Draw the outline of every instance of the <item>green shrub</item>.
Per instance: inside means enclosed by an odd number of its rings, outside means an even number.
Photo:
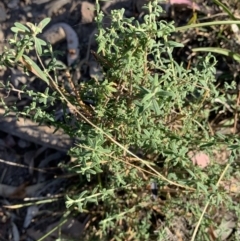
[[[77,143],[68,153],[76,160],[67,166],[71,172],[79,173],[79,184],[75,189],[80,191],[74,195],[66,194],[66,208],[76,207],[79,212],[85,212],[97,217],[97,222],[91,224],[85,234],[85,240],[147,240],[167,240],[167,230],[175,232],[177,216],[184,218],[190,226],[198,222],[195,232],[199,231],[196,240],[211,240],[206,235],[206,230],[214,220],[202,216],[207,212],[211,215],[212,207],[219,205],[231,210],[235,208],[225,189],[219,189],[219,183],[222,178],[229,178],[235,171],[232,165],[238,153],[239,141],[237,137],[212,134],[208,124],[209,114],[217,108],[215,98],[222,98],[215,85],[215,58],[210,54],[203,58],[199,58],[197,65],[187,69],[173,59],[173,50],[183,45],[171,40],[171,34],[176,33],[173,23],[157,20],[162,11],[155,1],[149,5],[150,13],[144,17],[144,23],[123,17],[123,11],[113,11],[111,28],[105,29],[101,24],[103,15],[99,10],[97,19],[99,30],[97,37],[99,48],[95,56],[102,67],[104,76],[103,80],[92,79],[74,88],[76,98],[62,91],[56,77],[58,73],[56,57],[50,46],[36,37],[38,29],[15,24],[16,38],[10,41],[13,49],[7,49],[1,57],[1,64],[8,66],[21,65],[26,72],[31,72],[46,83],[45,93],[33,92],[23,88],[24,92],[32,97],[32,104],[19,113],[28,116],[41,123],[48,123],[64,129],[70,135],[76,139]],[[48,113],[48,107],[60,101],[73,112],[71,117],[65,113],[65,122],[55,122],[53,111]],[[203,152],[210,157],[211,163],[204,169],[194,165],[188,154],[192,151]],[[232,151],[226,165],[221,165],[216,159],[213,153],[223,146]],[[28,49],[35,51],[40,67],[26,55]],[[149,187],[152,183],[156,183],[158,188],[158,197],[154,198]],[[53,59],[45,67],[41,59],[48,55]],[[186,240],[194,239],[193,228],[186,235]],[[72,117],[77,119],[74,125],[69,124]],[[234,88],[233,84],[225,88]],[[6,110],[13,109],[6,106]],[[11,89],[10,85],[4,86]],[[42,23],[48,23],[48,19]],[[91,101],[92,105],[86,103]],[[84,190],[80,187],[84,185]]]

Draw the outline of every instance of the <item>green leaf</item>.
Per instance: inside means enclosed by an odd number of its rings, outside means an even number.
[[[117,90],[114,86],[113,88],[114,84],[115,83],[108,83],[110,84],[106,85],[106,89],[111,93],[112,92],[117,92]]]
[[[161,91],[163,90],[159,91],[158,91],[156,95],[163,97],[174,97],[174,94],[172,92],[166,91]]]
[[[147,94],[146,94],[142,100],[142,103],[147,103],[145,102],[149,100],[155,95],[153,93],[149,93]]]
[[[85,191],[81,192],[78,198],[79,200],[83,198],[88,192],[86,189]]]
[[[46,46],[47,45],[46,41],[45,41],[41,39],[36,37],[36,38],[42,46]]]
[[[239,145],[237,144],[233,144],[228,146],[228,150],[232,150],[230,151],[235,150],[239,150]]]
[[[238,62],[240,62],[240,55],[238,53],[230,51],[231,50],[219,48],[206,47],[204,48],[196,48],[192,49],[192,51],[197,52],[210,52],[225,55],[223,56],[227,56],[232,58]]]
[[[174,47],[183,47],[185,46],[181,43],[180,43],[173,41],[168,41],[169,46]]]
[[[230,19],[237,20],[231,10],[225,5],[221,2],[217,0],[213,0],[214,3],[223,8],[223,9],[229,16],[230,17],[232,18]]]
[[[18,28],[16,27],[11,27],[11,31],[15,33],[18,33],[19,31],[23,31]]]
[[[42,48],[41,43],[40,43],[38,38],[34,38],[35,42],[35,47],[38,54],[38,55],[42,55]]]
[[[43,80],[48,84],[49,84],[49,81],[46,75],[37,65],[33,60],[26,55],[23,55],[24,58],[29,65],[30,63],[31,69],[29,69],[31,72]]]
[[[82,203],[78,202],[80,203],[77,203],[78,209],[80,213],[84,211],[83,210],[82,205],[83,207]]]
[[[46,27],[47,23],[48,25],[51,20],[51,18],[46,18],[42,20],[38,25],[38,27],[42,30]]]
[[[31,32],[29,31],[31,30],[22,24],[18,22],[14,23],[14,24],[18,30],[19,29],[20,31],[27,32]]]
[[[25,48],[22,48],[18,53],[15,59],[15,62],[17,62],[23,55]]]
[[[27,22],[26,23],[26,24],[30,29],[32,33],[36,33],[36,27],[33,23]]]
[[[218,21],[206,22],[194,24],[186,25],[187,26],[178,27],[177,26],[176,31],[184,31],[192,28],[196,28],[209,26],[220,25],[228,25],[235,24],[240,25],[240,21],[238,20],[225,20],[223,21]]]
[[[160,113],[160,108],[156,100],[157,99],[153,99],[152,102],[153,108],[156,114],[159,115],[160,115],[161,111]]]
[[[45,90],[44,94],[47,96],[49,95],[49,90],[48,86]]]

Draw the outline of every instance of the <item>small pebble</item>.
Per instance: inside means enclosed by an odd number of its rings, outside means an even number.
[[[18,9],[19,1],[20,0],[10,0],[7,4],[8,8],[13,9]]]
[[[21,138],[18,142],[18,146],[23,149],[24,148],[26,148],[30,146],[30,143],[24,140],[21,140]]]

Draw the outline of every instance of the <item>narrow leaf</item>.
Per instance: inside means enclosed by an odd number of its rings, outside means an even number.
[[[11,31],[15,33],[18,33],[19,31],[21,32],[23,31],[16,27],[11,27]]]
[[[36,37],[36,38],[42,46],[46,46],[47,45],[46,41],[45,41],[41,39]]]
[[[238,20],[226,20],[222,21],[216,21],[206,22],[194,24],[184,26],[180,27],[178,27],[177,26],[176,31],[184,31],[192,28],[196,28],[209,26],[220,25],[228,25],[235,24],[239,25],[240,23],[240,21]]]
[[[227,49],[217,48],[206,47],[204,48],[196,48],[192,49],[192,51],[197,52],[210,52],[224,55],[230,57],[239,62],[240,62],[240,55]]]
[[[160,108],[156,100],[157,99],[153,99],[152,101],[152,105],[154,110],[157,115],[160,115]]]
[[[38,55],[42,55],[42,47],[39,41],[38,42],[39,39],[38,38],[34,38],[35,42],[35,47],[38,54]]]
[[[23,55],[25,48],[22,48],[18,53],[15,59],[15,62],[19,61],[19,60]]]
[[[232,18],[230,19],[237,20],[231,10],[225,5],[221,2],[217,0],[213,0],[214,3],[223,8],[223,10]]]
[[[37,65],[32,59],[25,55],[23,55],[23,61],[22,61],[25,66],[26,68],[27,66],[27,69],[38,77],[40,78],[48,84],[49,84],[49,81],[46,75]]]
[[[153,93],[150,93],[146,94],[142,100],[142,103],[144,103],[152,98],[154,95]]]
[[[51,18],[46,18],[42,20],[38,25],[39,29],[40,27],[42,31],[48,23],[49,25],[49,23],[51,20]]]
[[[24,32],[30,32],[29,28],[28,28],[22,24],[18,22],[14,23],[14,24],[18,29],[23,31]]]
[[[156,95],[158,96],[165,97],[174,97],[174,94],[172,92],[166,91],[158,91]]]

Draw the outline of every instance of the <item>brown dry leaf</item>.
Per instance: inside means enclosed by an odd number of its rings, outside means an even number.
[[[46,183],[39,183],[34,185],[28,186],[27,187],[27,183],[25,183],[19,186],[20,187],[15,187],[3,184],[0,184],[0,196],[7,198],[22,198],[34,196],[35,192],[44,187],[45,185],[46,187]]]
[[[17,199],[21,199],[25,198],[26,194],[26,187],[28,183],[26,183],[26,182],[22,184],[14,190],[14,192],[10,194],[9,198]]]
[[[44,183],[38,183],[34,185],[28,186],[26,188],[26,195],[30,197],[34,196],[35,192],[36,192],[43,188],[43,187],[47,187],[45,186],[50,183],[47,182],[42,182]]]
[[[0,196],[3,197],[7,198],[10,197],[11,194],[15,192],[16,188],[16,187],[11,186],[3,184],[0,184]]]
[[[83,1],[81,5],[81,21],[83,24],[92,23],[94,19],[95,15],[94,13],[95,11],[95,6],[92,4],[88,2],[84,1]]]

